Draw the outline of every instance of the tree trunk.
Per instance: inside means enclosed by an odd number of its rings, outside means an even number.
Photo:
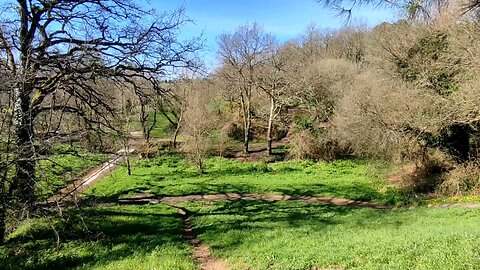
[[[249,153],[249,141],[251,130],[251,120],[250,116],[248,116],[246,122],[244,136],[244,153],[247,154]]]
[[[130,176],[131,176],[131,167],[130,160],[128,155],[130,154],[126,153],[125,156],[127,167],[127,175]]]
[[[1,166],[1,163],[0,165],[0,169],[4,170],[3,175],[0,181],[0,233],[0,246],[4,244],[6,236],[6,192],[5,187],[6,189],[7,173],[7,166]]]
[[[183,111],[182,111],[176,123],[174,135],[173,134],[172,147],[174,149],[176,149],[177,145],[177,138],[181,128],[181,124],[183,119]]]
[[[0,196],[2,196],[0,204],[0,246],[4,244],[5,243],[6,233],[6,214],[5,199],[4,195],[6,194],[1,194]]]
[[[126,162],[127,170],[127,175],[130,176],[131,176],[131,166],[129,156],[130,147],[129,146],[129,141],[128,136],[126,139],[125,137],[123,142],[124,150],[124,158]]]
[[[6,214],[5,212],[6,210],[4,206],[0,206],[0,246],[4,244],[6,236]]]
[[[275,101],[273,97],[270,97],[270,108],[268,124],[267,135],[267,151],[269,155],[272,155],[272,140],[273,142],[272,135],[272,130],[275,107]]]
[[[149,118],[150,114],[146,112],[145,106],[141,101],[141,113],[140,120],[141,122],[143,135],[147,145],[149,146],[150,144],[151,133],[154,128],[155,128],[157,119],[157,111],[155,108],[153,115],[153,120],[151,124],[149,124]]]
[[[172,148],[175,149],[176,149],[177,145],[177,138],[179,133],[180,127],[177,123],[177,126],[174,133],[172,141]]]
[[[35,199],[35,186],[36,182],[35,173],[35,167],[33,133],[32,120],[30,112],[30,99],[28,89],[16,88],[16,95],[13,124],[15,135],[15,141],[17,148],[15,162],[15,166],[16,170],[12,185],[10,187],[15,199],[28,208],[32,206]]]
[[[245,154],[249,154],[249,142],[251,130],[251,114],[250,101],[248,97],[247,96],[247,101],[242,95],[241,100],[242,110],[243,114],[244,130],[244,148],[243,150]]]

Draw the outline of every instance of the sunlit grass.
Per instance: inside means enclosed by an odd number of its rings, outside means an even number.
[[[32,220],[27,224],[20,228],[9,238],[7,243],[4,247],[0,247],[0,269],[157,269],[190,270],[197,269],[190,255],[192,247],[183,241],[181,229],[181,219],[174,209],[162,205],[157,206],[129,207],[95,208],[83,209],[79,211],[70,210],[65,212],[62,218],[45,218]]]
[[[368,175],[365,171],[367,162],[352,160],[340,160],[328,163],[305,161],[288,161],[269,164],[260,162],[254,163],[248,163],[222,158],[211,158],[206,160],[206,173],[200,173],[184,159],[170,156],[146,160],[136,160],[133,164],[132,175],[128,177],[125,167],[121,167],[114,171],[112,175],[98,183],[86,192],[87,195],[102,199],[113,199],[133,194],[144,193],[160,196],[186,195],[191,194],[244,193],[279,194],[340,197],[366,201],[376,201],[391,204],[405,204],[406,198],[392,186],[386,184],[381,180]]]
[[[39,181],[36,187],[37,195],[40,200],[45,199],[52,195],[60,188],[71,182],[80,178],[90,169],[104,162],[109,156],[105,154],[93,153],[77,147],[72,147],[64,145],[60,145],[51,151],[51,154],[47,155],[45,159],[40,161],[37,170],[37,177]]]
[[[453,208],[443,209],[418,208],[411,210],[385,210],[363,209],[291,202],[238,201],[234,202],[200,203],[187,205],[194,213],[192,218],[195,230],[203,241],[212,247],[214,254],[225,260],[236,269],[275,270],[300,269],[304,270],[317,269],[477,269],[480,264],[480,251],[477,247],[480,240],[480,209]]]

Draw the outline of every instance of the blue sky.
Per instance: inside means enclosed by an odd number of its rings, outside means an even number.
[[[160,12],[174,9],[182,5],[185,7],[187,16],[195,22],[185,27],[182,32],[182,37],[187,38],[203,33],[206,47],[203,53],[208,66],[214,66],[216,61],[216,37],[225,32],[232,32],[239,26],[246,23],[259,22],[266,31],[276,35],[281,42],[298,37],[308,26],[313,24],[322,29],[336,29],[344,26],[344,18],[336,16],[336,11],[324,7],[313,0],[241,0],[233,1],[223,0],[150,0],[151,5]],[[383,8],[362,7],[356,8],[352,17],[354,22],[360,22],[370,27],[385,21],[391,21],[396,18],[394,10]]]
[[[336,11],[325,7],[314,0],[148,0],[148,6],[155,8],[159,12],[170,11],[183,5],[186,10],[186,15],[194,22],[182,28],[181,39],[187,39],[202,34],[205,41],[205,49],[201,53],[207,65],[212,69],[216,63],[216,37],[225,32],[233,32],[237,27],[246,23],[259,22],[266,31],[275,35],[280,42],[295,38],[304,32],[310,24],[322,29],[338,29],[344,25],[344,18],[336,16]],[[352,21],[361,23],[371,27],[385,21],[394,21],[396,17],[394,9],[384,8],[360,7],[354,9]],[[0,0],[0,4],[14,1],[12,0]]]

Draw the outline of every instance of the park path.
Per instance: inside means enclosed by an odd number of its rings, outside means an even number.
[[[104,163],[91,169],[81,178],[67,185],[54,194],[54,195],[47,199],[47,204],[62,204],[67,202],[70,203],[78,203],[80,200],[80,194],[89,187],[110,174],[117,166],[123,163],[126,156],[131,154],[137,150],[140,145],[144,142],[143,135],[141,132],[135,131],[130,133],[130,139],[128,142],[128,147],[125,149],[121,149],[114,154]]]
[[[118,204],[157,204],[161,203],[166,204],[175,204],[185,202],[210,201],[224,201],[253,200],[280,201],[287,201],[302,202],[326,204],[336,206],[345,206],[363,208],[385,209],[389,206],[373,202],[359,201],[341,198],[306,196],[294,196],[278,194],[247,194],[229,193],[227,194],[194,195],[157,197],[139,195],[128,198],[118,200]]]
[[[192,256],[202,270],[228,270],[230,269],[225,262],[215,257],[211,252],[210,248],[199,240],[194,232],[190,222],[190,212],[185,208],[178,206],[178,203],[204,201],[232,201],[245,200],[290,201],[329,204],[327,205],[383,209],[387,208],[386,206],[370,202],[357,201],[341,198],[303,196],[295,196],[271,194],[244,194],[231,193],[227,194],[197,195],[158,197],[146,196],[142,194],[128,198],[118,200],[119,204],[135,205],[154,204],[164,204],[177,209],[182,219],[182,229],[185,240],[192,244],[194,248]]]
[[[185,240],[192,244],[194,248],[192,256],[202,270],[228,270],[230,269],[225,262],[217,258],[211,253],[210,248],[199,240],[194,232],[190,222],[190,212],[185,208],[178,206],[178,203],[204,201],[232,201],[245,200],[290,201],[328,204],[328,205],[383,209],[387,208],[386,206],[370,202],[357,201],[341,198],[303,196],[295,196],[271,194],[244,194],[231,193],[227,194],[199,195],[174,196],[166,197],[158,197],[146,196],[141,194],[128,198],[118,200],[119,204],[135,205],[152,204],[163,204],[176,208],[182,219],[182,228]]]
[[[131,132],[127,149],[120,150],[110,157],[108,161],[99,166],[93,168],[82,178],[69,184],[60,190],[54,195],[47,199],[47,204],[53,204],[60,205],[66,203],[78,203],[81,199],[80,194],[89,187],[106,177],[119,165],[123,163],[126,156],[131,154],[141,146],[145,141],[141,132]],[[230,270],[226,263],[213,256],[209,247],[201,242],[193,231],[190,221],[190,215],[187,209],[173,205],[169,206],[176,208],[182,219],[182,230],[185,240],[192,244],[194,248],[192,256],[202,270]],[[164,139],[158,139],[155,141],[164,141]]]
[[[197,237],[192,228],[190,220],[190,213],[187,209],[173,204],[168,204],[177,210],[182,219],[182,229],[185,240],[191,244],[194,248],[192,256],[202,270],[230,270],[230,267],[223,261],[217,258],[212,254],[210,249],[208,245],[202,243]]]
[[[390,206],[383,204],[374,202],[353,200],[344,198],[307,196],[296,196],[277,194],[253,194],[223,193],[221,194],[206,194],[175,196],[149,196],[144,194],[140,194],[118,200],[118,204],[135,204],[139,205],[148,204],[160,204],[175,205],[179,203],[192,202],[199,202],[203,201],[208,202],[225,201],[252,200],[279,201],[288,201],[325,204],[335,206],[344,206],[360,208],[387,209],[388,210],[415,209],[420,207],[435,208],[448,208],[455,207],[476,208],[480,208],[480,203],[472,202],[451,202],[431,204],[420,206],[413,205],[395,206]]]

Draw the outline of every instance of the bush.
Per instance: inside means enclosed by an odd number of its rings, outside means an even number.
[[[244,137],[244,135],[243,128],[234,123],[229,123],[223,127],[222,132],[224,134],[229,138],[236,141],[243,141]]]
[[[139,155],[143,158],[152,158],[156,157],[160,155],[160,145],[158,144],[148,143],[150,144],[144,143],[138,147],[137,151]]]
[[[452,169],[452,161],[447,158],[444,154],[439,151],[434,151],[424,156],[421,160],[414,163],[410,162],[401,166],[390,174],[389,179],[391,182],[400,188],[408,192],[421,193],[428,193],[435,192],[444,181],[443,174]]]
[[[288,133],[288,129],[284,128],[279,128],[275,130],[273,138],[274,141],[279,141],[287,137]]]
[[[313,128],[313,123],[312,119],[308,116],[302,115],[298,115],[293,119],[294,125],[294,130],[298,132],[300,132],[304,130],[309,130]]]
[[[442,184],[437,188],[437,193],[443,196],[453,196],[478,195],[480,192],[480,163],[477,161],[473,161],[461,165],[457,165],[454,169],[445,174]]]
[[[296,159],[306,159],[321,160],[330,161],[345,155],[348,154],[347,148],[341,146],[336,140],[332,139],[327,135],[317,132],[321,134],[316,134],[309,130],[304,130],[300,132],[293,135],[290,144],[289,157]]]

